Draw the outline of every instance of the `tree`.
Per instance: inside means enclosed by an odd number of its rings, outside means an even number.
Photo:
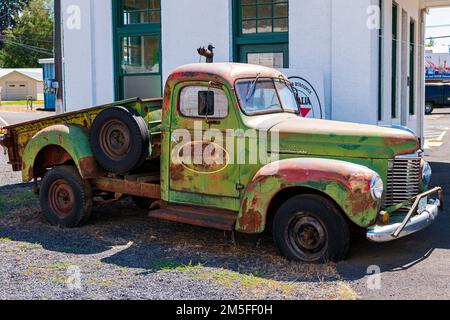
[[[22,11],[27,4],[28,4],[29,0],[2,0],[0,3],[0,33],[5,30],[11,27],[15,26],[17,14]]]
[[[0,67],[9,68],[28,68],[39,67],[38,60],[42,58],[53,57],[53,30],[54,26],[52,0],[29,0],[27,5],[19,12],[14,15],[14,26],[10,27],[3,32],[5,47],[0,50]]]

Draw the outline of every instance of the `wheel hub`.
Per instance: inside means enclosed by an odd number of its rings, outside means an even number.
[[[116,160],[123,158],[129,151],[131,143],[130,138],[130,133],[126,125],[120,121],[113,120],[106,123],[103,127],[100,132],[100,143],[103,150],[110,157]]]
[[[292,246],[303,255],[314,255],[319,254],[326,249],[327,241],[327,235],[325,230],[320,221],[313,217],[298,213],[291,221],[289,229],[289,239]]]
[[[56,180],[51,186],[49,190],[49,203],[51,208],[55,214],[62,218],[67,217],[75,206],[75,197],[74,192],[71,186],[64,180]]]

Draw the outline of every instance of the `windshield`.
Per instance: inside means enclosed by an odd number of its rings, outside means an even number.
[[[241,106],[245,114],[250,115],[263,114],[280,112],[299,113],[299,111],[294,93],[294,91],[289,82],[283,79],[263,79],[255,78],[257,79],[242,80],[236,83],[236,91],[241,104]]]

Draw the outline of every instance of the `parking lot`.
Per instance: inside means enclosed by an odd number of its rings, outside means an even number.
[[[88,226],[74,230],[63,230],[49,226],[40,215],[38,203],[27,186],[14,185],[20,181],[19,175],[9,172],[3,154],[0,159],[1,182],[0,195],[0,298],[97,299],[105,298],[168,299],[182,298],[191,299],[203,298],[210,299],[236,298],[285,299],[448,299],[450,295],[450,270],[447,265],[450,260],[450,212],[447,207],[432,227],[408,238],[385,244],[370,244],[363,235],[353,234],[353,245],[349,259],[338,264],[316,265],[303,265],[288,262],[279,257],[272,243],[270,235],[254,236],[237,235],[236,242],[232,243],[230,234],[216,231],[149,219],[143,211],[135,209],[128,200],[116,204],[95,208],[93,220]],[[426,153],[434,171],[433,184],[444,186],[446,199],[450,199],[450,146],[447,141],[450,124],[450,109],[437,109],[426,121]],[[81,275],[80,287],[68,288],[66,281],[73,273]],[[381,270],[379,286],[373,286],[373,271]],[[4,121],[17,121],[1,113]]]

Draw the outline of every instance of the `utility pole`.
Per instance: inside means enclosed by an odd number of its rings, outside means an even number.
[[[55,69],[55,79],[58,84],[57,94],[56,101],[56,110],[58,114],[65,112],[63,101],[63,68],[62,45],[62,27],[61,4],[61,0],[54,0],[54,33]]]

